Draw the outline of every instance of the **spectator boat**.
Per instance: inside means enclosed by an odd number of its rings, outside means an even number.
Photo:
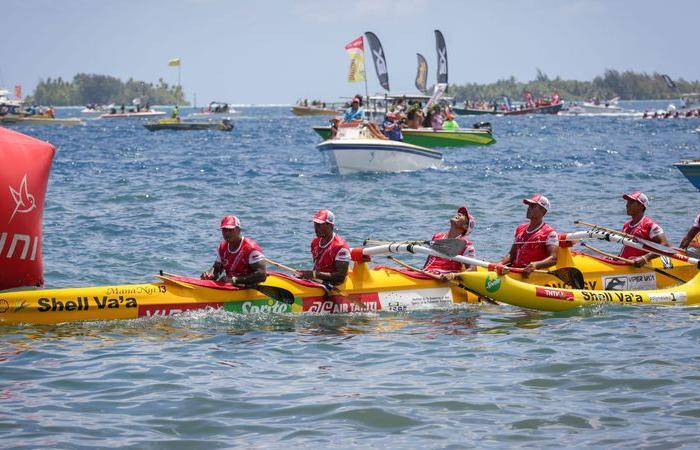
[[[373,122],[358,126],[349,124],[345,126],[341,125],[336,136],[321,143],[317,147],[320,152],[326,156],[339,174],[343,175],[360,172],[397,172],[412,171],[438,167],[442,165],[442,153],[434,150],[400,141],[389,140],[381,133]]]

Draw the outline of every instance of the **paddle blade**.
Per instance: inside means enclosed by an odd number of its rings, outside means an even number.
[[[293,304],[295,300],[293,294],[289,291],[285,289],[273,286],[263,285],[257,285],[253,288],[265,295],[275,300],[289,305]]]
[[[689,246],[686,250],[687,257],[688,256],[696,259],[700,259],[700,249],[699,247]]]
[[[552,274],[570,286],[576,289],[584,289],[584,278],[582,273],[579,269],[575,268],[561,268],[550,272]]]
[[[438,252],[442,253],[447,256],[454,257],[462,254],[466,246],[466,242],[464,240],[453,238],[445,239],[426,241],[425,245]]]

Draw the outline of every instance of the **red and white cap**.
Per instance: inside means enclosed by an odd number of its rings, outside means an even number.
[[[643,205],[645,209],[648,208],[649,204],[649,200],[647,196],[643,193],[639,191],[636,191],[631,193],[622,195],[623,199],[628,200],[636,201]]]
[[[230,229],[238,227],[242,226],[240,221],[236,216],[232,215],[227,215],[222,218],[220,226],[220,229]]]
[[[457,212],[460,214],[465,215],[468,217],[469,221],[467,234],[471,233],[474,229],[476,225],[476,221],[474,217],[471,213],[469,213],[468,209],[466,206],[462,206],[458,208]]]
[[[547,197],[541,194],[534,194],[531,198],[523,199],[523,203],[528,205],[532,204],[536,204],[548,211],[550,207],[550,202]]]
[[[314,216],[312,221],[321,224],[326,223],[335,224],[335,217],[334,213],[329,210],[323,209],[317,211]]]

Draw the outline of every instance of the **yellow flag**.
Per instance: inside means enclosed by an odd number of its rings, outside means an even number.
[[[168,62],[168,66],[180,66],[181,63],[180,58],[173,58],[175,59],[170,59]]]
[[[348,43],[345,48],[351,58],[350,71],[349,69],[348,80],[350,82],[358,82],[366,80],[365,74],[364,55],[363,37],[361,36]]]

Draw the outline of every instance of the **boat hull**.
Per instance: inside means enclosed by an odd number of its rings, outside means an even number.
[[[412,144],[430,148],[443,147],[462,147],[472,145],[489,145],[496,142],[491,133],[485,130],[470,129],[458,130],[437,130],[427,129],[406,129],[402,130],[404,141]]]
[[[544,114],[557,114],[563,108],[563,103],[557,103],[557,104],[523,109],[510,111],[503,111],[502,114],[507,116],[514,115]]]
[[[142,125],[150,131],[172,130],[181,131],[211,130],[230,131],[234,128],[232,123],[214,122],[168,122],[164,123],[156,122],[149,122]]]
[[[479,303],[479,294],[493,299],[530,308],[557,310],[568,309],[595,301],[590,300],[574,303],[535,295],[537,291],[517,285],[519,290],[487,291],[486,281],[498,278],[495,273],[481,270],[463,275],[464,283],[477,294],[467,292],[460,287],[429,279],[423,275],[384,267],[371,268],[365,263],[356,263],[346,281],[329,294],[316,285],[277,273],[270,274],[264,284],[288,290],[294,297],[294,303],[290,305],[275,301],[252,289],[235,289],[223,286],[205,287],[197,285],[198,279],[185,282],[167,277],[162,281],[153,283],[75,288],[0,292],[0,324],[31,323],[49,324],[66,322],[129,319],[144,317],[176,315],[187,311],[211,308],[240,313],[311,313],[324,314],[362,312],[402,312],[443,308],[462,303]],[[629,290],[671,288],[670,292],[681,292],[672,287],[676,281],[647,269],[617,264],[587,255],[571,252],[565,248],[559,250],[559,267],[577,267],[584,274],[586,291],[600,292],[602,288],[619,287]],[[519,274],[509,274],[504,278],[539,288],[568,290],[561,280],[549,274],[533,273],[526,281]],[[687,263],[674,264],[674,268],[663,269],[684,280],[690,280],[699,273],[696,267]],[[624,294],[618,302],[618,291],[610,290],[604,295],[596,294],[597,301],[613,301],[621,303],[643,303],[665,304],[662,302],[636,302],[628,302]],[[657,267],[663,267],[659,258],[651,262]],[[524,291],[527,302],[519,301]],[[670,300],[670,304],[679,302]]]
[[[696,188],[696,189],[700,190],[700,160],[693,161],[682,161],[674,164],[681,172]]]
[[[501,113],[496,109],[482,109],[460,108],[451,108],[454,113],[458,115],[495,115]]]
[[[436,131],[428,128],[426,129],[403,129],[402,131],[405,143],[429,148],[454,147],[463,147],[473,145],[488,145],[496,142],[491,133],[485,130],[472,129],[452,130],[442,130]],[[314,126],[314,131],[325,140],[330,138],[331,131],[330,126]]]
[[[6,116],[0,117],[0,123],[18,124],[39,125],[54,125],[71,126],[84,125],[84,122],[77,118],[70,118],[60,119],[45,117],[31,117],[11,116]]]
[[[295,106],[290,109],[292,113],[297,116],[312,116],[335,115],[339,113],[339,112],[333,109],[323,108],[306,107],[300,106]]]
[[[691,281],[679,286],[664,289],[644,290],[631,290],[621,291],[561,289],[522,282],[510,276],[480,271],[463,273],[460,277],[463,284],[478,293],[494,300],[520,307],[548,311],[563,311],[598,303],[606,303],[626,305],[677,305],[690,306],[700,304],[700,275],[696,275]]]
[[[327,157],[339,174],[344,175],[362,172],[403,172],[421,170],[440,166],[442,161],[442,153],[432,150],[398,141],[375,139],[334,139],[325,141],[317,146],[318,150]]]
[[[148,111],[146,112],[120,113],[110,114],[109,113],[100,115],[99,118],[101,119],[138,118],[146,118],[163,116],[168,113],[161,111]]]
[[[308,285],[281,274],[270,274],[264,284],[288,290],[293,294],[295,302],[291,305],[273,300],[252,289],[228,289],[204,287],[167,278],[155,283],[28,291],[0,293],[0,324],[35,323],[46,324],[81,321],[133,319],[144,317],[176,315],[190,310],[217,309],[240,313],[309,313],[326,314],[360,312],[401,312],[451,307],[454,303],[477,302],[478,298],[457,287],[451,287],[431,279],[416,278],[389,268],[370,269],[364,264],[359,264],[339,289],[328,294],[321,287]]]
[[[584,102],[580,107],[584,113],[589,114],[599,114],[614,113],[618,113],[622,112],[622,108],[616,105],[612,104],[607,106],[603,105],[597,105],[590,103]]]

